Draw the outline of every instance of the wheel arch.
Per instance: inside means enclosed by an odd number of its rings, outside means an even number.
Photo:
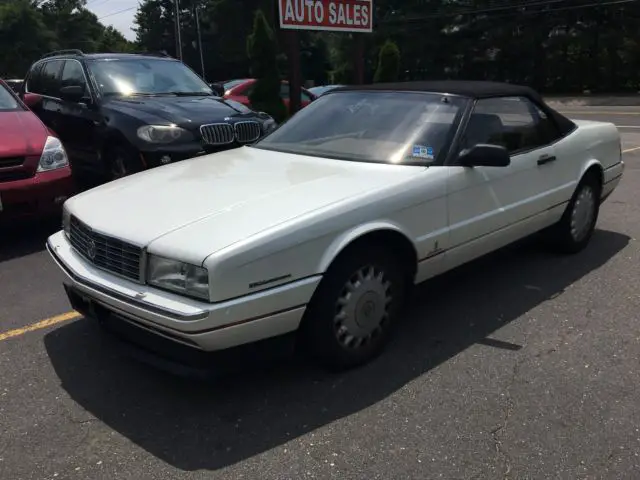
[[[598,179],[600,183],[600,187],[601,189],[604,182],[604,168],[600,162],[596,159],[592,159],[584,164],[580,176],[580,183],[588,175],[595,175]]]
[[[389,250],[400,255],[407,263],[411,279],[414,280],[417,271],[418,255],[416,248],[406,231],[396,224],[389,222],[376,222],[359,226],[342,234],[335,239],[326,250],[321,258],[318,271],[325,272],[334,262],[354,248],[358,248],[366,244],[371,244],[389,246]]]

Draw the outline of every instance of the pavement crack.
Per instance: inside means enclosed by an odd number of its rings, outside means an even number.
[[[508,480],[512,469],[511,458],[504,445],[504,439],[506,435],[509,422],[515,407],[515,403],[511,394],[511,390],[519,374],[521,364],[523,360],[521,359],[515,362],[510,380],[504,392],[506,400],[503,412],[503,418],[501,423],[491,430],[492,437],[496,451],[496,457],[503,466],[503,470],[502,479]]]

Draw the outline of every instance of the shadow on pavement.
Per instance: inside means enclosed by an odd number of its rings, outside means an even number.
[[[48,237],[61,229],[61,218],[55,216],[54,218],[26,220],[19,223],[5,224],[0,224],[0,262],[4,262],[12,259],[21,257],[45,250],[45,244]]]
[[[57,329],[45,337],[46,349],[63,387],[78,404],[108,426],[160,459],[182,470],[217,470],[279,446],[295,438],[373,405],[475,343],[506,349],[517,357],[521,346],[486,338],[493,332],[558,294],[573,283],[604,264],[627,245],[629,237],[614,232],[597,231],[588,250],[574,256],[555,256],[540,251],[529,242],[497,252],[419,287],[413,303],[393,342],[380,358],[368,366],[340,375],[327,374],[292,361],[263,373],[247,372],[213,384],[196,382],[162,373],[119,354],[115,341],[99,332],[97,327],[87,321],[74,322]]]

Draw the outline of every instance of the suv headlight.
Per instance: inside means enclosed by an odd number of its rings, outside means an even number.
[[[265,134],[269,133],[277,128],[277,124],[273,118],[268,118],[270,119],[265,120],[262,125],[264,135]]]
[[[186,140],[194,138],[189,131],[175,125],[145,125],[137,129],[137,136],[144,141],[150,143],[163,144],[175,142],[181,140]]]
[[[209,279],[208,272],[205,268],[153,255],[149,255],[148,260],[147,280],[149,284],[154,286],[188,296],[195,297],[200,299],[209,300]]]
[[[65,150],[62,144],[58,138],[49,136],[47,139],[38,165],[37,172],[42,172],[49,171],[68,166],[69,164],[68,158]]]

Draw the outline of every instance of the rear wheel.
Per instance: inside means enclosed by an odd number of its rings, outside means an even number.
[[[561,219],[549,232],[551,240],[555,249],[563,253],[576,253],[584,249],[588,244],[594,232],[599,213],[601,184],[599,178],[595,172],[588,172],[578,186]]]
[[[334,370],[343,370],[366,363],[381,353],[390,337],[395,323],[404,303],[409,277],[400,260],[377,246],[365,247],[358,250],[353,249],[340,256],[328,270],[307,308],[300,331],[302,344],[305,350],[324,366]]]

